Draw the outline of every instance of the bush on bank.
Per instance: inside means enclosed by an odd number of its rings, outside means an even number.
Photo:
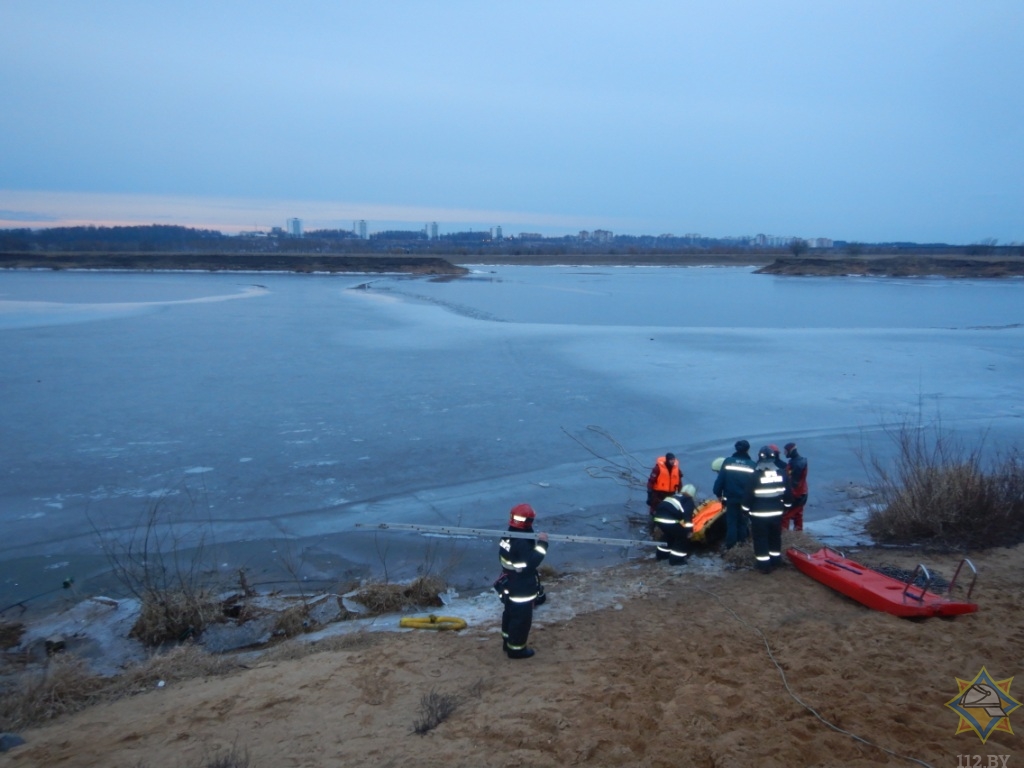
[[[865,529],[878,543],[923,544],[958,549],[977,549],[996,546],[1008,546],[1024,541],[1024,456],[1015,448],[989,462],[984,462],[981,448],[968,449],[937,427],[925,429],[906,421],[889,433],[897,449],[893,460],[871,459],[873,482],[883,503],[870,512]]]

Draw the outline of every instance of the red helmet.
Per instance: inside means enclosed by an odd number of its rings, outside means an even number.
[[[528,504],[522,503],[513,507],[510,513],[510,519],[509,523],[510,527],[518,529],[527,530],[531,529],[534,520],[536,516],[534,509]]]

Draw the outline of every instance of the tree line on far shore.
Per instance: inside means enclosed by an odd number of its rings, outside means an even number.
[[[867,243],[835,241],[832,248],[813,248],[808,241],[796,237],[777,247],[756,245],[746,238],[712,238],[689,235],[680,238],[670,235],[611,235],[598,241],[574,235],[556,237],[526,236],[494,238],[489,232],[457,232],[430,239],[421,231],[388,230],[363,239],[350,230],[314,230],[297,237],[281,230],[228,236],[218,231],[171,225],[147,225],[139,226],[94,226],[0,229],[0,252],[33,253],[219,253],[342,254],[392,253],[458,256],[500,254],[515,256],[556,256],[564,254],[661,255],[696,253],[741,253],[772,258],[782,255],[810,255],[865,256],[888,254],[914,254],[1024,257],[1024,244],[1000,245],[992,237],[971,245],[953,245],[942,243]]]

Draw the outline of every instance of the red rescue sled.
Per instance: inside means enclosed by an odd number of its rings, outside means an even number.
[[[787,556],[797,569],[820,582],[870,608],[902,617],[954,616],[978,611],[978,605],[970,601],[978,571],[968,559],[962,560],[944,593],[929,591],[933,578],[926,568],[920,564],[906,582],[878,572],[849,559],[839,551],[825,547],[812,554],[798,548],[787,549]],[[974,574],[964,600],[953,598],[953,589],[965,563]],[[918,575],[923,576],[923,585],[916,583]]]

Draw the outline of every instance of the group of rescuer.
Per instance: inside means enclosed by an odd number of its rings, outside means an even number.
[[[787,462],[781,461],[779,449],[772,443],[759,449],[756,461],[750,457],[748,440],[738,440],[732,457],[715,459],[711,467],[717,474],[712,493],[723,503],[726,525],[725,550],[751,537],[757,570],[768,574],[781,563],[781,530],[791,524],[796,531],[803,530],[803,509],[808,497],[807,464],[792,441],[784,446]],[[534,609],[547,599],[537,570],[547,554],[548,536],[544,533],[534,533],[535,509],[523,502],[511,509],[507,534],[499,541],[499,556],[502,572],[494,584],[503,604],[502,625],[503,650],[510,659],[527,659],[536,653],[527,645]],[[647,500],[652,524],[662,532],[656,548],[656,558],[674,566],[687,564],[696,506],[696,486],[682,483],[683,473],[674,454],[669,452],[656,460],[647,482]]]
[[[723,505],[726,524],[725,546],[727,550],[751,537],[758,569],[766,574],[781,563],[781,530],[790,526],[797,531],[803,530],[803,512],[808,496],[806,459],[799,454],[795,442],[786,443],[784,450],[788,463],[780,458],[780,451],[775,444],[764,445],[758,452],[756,460],[751,458],[749,441],[739,440],[731,457],[714,460],[712,467],[716,474],[713,492]],[[657,459],[647,481],[647,499],[652,525],[660,529],[663,539],[659,544],[656,557],[673,565],[686,564],[696,508],[696,488],[691,484],[683,485],[683,472],[674,454],[669,452]]]
[[[787,443],[784,450],[788,463],[780,458],[778,446],[771,444],[762,446],[755,460],[751,458],[749,441],[740,440],[735,443],[733,455],[712,464],[712,470],[718,470],[713,492],[724,505],[726,518],[726,535],[725,546],[727,550],[751,536],[757,568],[767,574],[781,563],[781,530],[792,525],[795,531],[803,531],[803,510],[808,497],[807,476],[808,467],[806,459],[799,454],[795,443]]]

